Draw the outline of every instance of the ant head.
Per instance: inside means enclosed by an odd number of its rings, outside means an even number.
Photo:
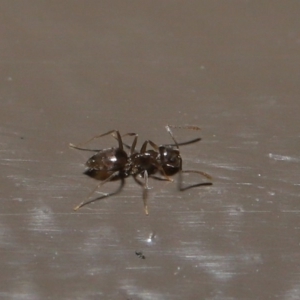
[[[161,164],[164,170],[167,175],[172,175],[176,173],[180,170],[182,165],[182,161],[179,150],[172,147],[164,146],[160,146],[159,149]]]

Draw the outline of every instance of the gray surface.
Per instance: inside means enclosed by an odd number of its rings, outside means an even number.
[[[1,1],[0,38],[0,119],[1,151],[0,212],[0,295],[1,299],[290,299],[300,299],[299,179],[300,39],[300,3],[296,1],[121,1]],[[181,193],[176,190],[176,184],[150,181],[150,217],[144,216],[140,188],[130,178],[121,194],[73,212],[72,208],[84,199],[97,183],[82,174],[88,154],[68,149],[68,142],[78,143],[111,129],[139,133],[140,143],[148,138],[158,143],[168,143],[170,139],[164,128],[165,124],[194,124],[202,127],[200,143],[181,148],[185,168],[206,171],[214,177],[213,187],[197,188]],[[181,141],[199,136],[199,132],[176,130],[175,135]],[[108,137],[94,143],[100,148],[111,147],[116,142]],[[109,183],[102,190],[113,191],[118,183]],[[197,182],[199,177],[187,176],[185,183]],[[134,253],[142,250],[147,259],[140,259]]]

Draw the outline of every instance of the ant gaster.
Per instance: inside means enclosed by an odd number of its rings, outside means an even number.
[[[95,199],[83,201],[73,209],[77,210],[85,205],[112,195],[116,194],[121,191],[125,183],[125,178],[132,176],[137,183],[143,187],[144,214],[148,215],[147,196],[148,188],[148,177],[150,176],[155,179],[172,181],[174,180],[169,177],[177,173],[179,174],[178,189],[182,191],[194,187],[213,184],[211,182],[199,183],[186,187],[182,187],[182,173],[197,173],[211,180],[211,176],[204,172],[192,170],[182,170],[182,159],[180,155],[179,146],[194,143],[201,140],[200,137],[191,141],[182,143],[177,142],[170,128],[172,126],[165,126],[175,144],[161,145],[159,146],[147,139],[143,144],[139,152],[135,151],[138,135],[135,133],[128,133],[122,136],[135,136],[131,146],[126,145],[123,141],[119,131],[113,130],[103,134],[95,136],[83,144],[88,143],[95,139],[109,135],[112,135],[118,142],[118,147],[114,147],[100,150],[93,150],[84,148],[70,144],[70,147],[81,150],[97,152],[86,163],[87,169],[84,174],[101,181],[89,195],[88,200],[101,185],[107,182],[117,180],[121,180],[121,184],[119,188],[116,192],[104,195]],[[200,128],[193,126],[183,126],[177,128],[185,128],[189,129],[200,130]],[[129,156],[124,149],[124,146],[130,149]],[[163,177],[158,177],[154,175],[159,172]],[[152,149],[146,150],[149,143]],[[137,179],[141,175],[144,180]]]

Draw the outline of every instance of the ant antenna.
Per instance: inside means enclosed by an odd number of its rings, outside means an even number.
[[[171,130],[169,125],[166,125],[165,127],[168,132],[173,140],[177,149],[179,149],[179,146]]]
[[[166,125],[165,127],[168,132],[173,140],[177,149],[179,149],[179,145],[175,138],[173,134],[173,132],[172,132],[170,127],[175,128],[187,129],[196,130],[200,130],[202,129],[197,126],[189,125],[182,126]]]

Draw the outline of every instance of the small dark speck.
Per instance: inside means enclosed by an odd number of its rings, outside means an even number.
[[[146,257],[144,256],[142,251],[135,251],[135,253],[138,257],[142,259],[146,259]]]

